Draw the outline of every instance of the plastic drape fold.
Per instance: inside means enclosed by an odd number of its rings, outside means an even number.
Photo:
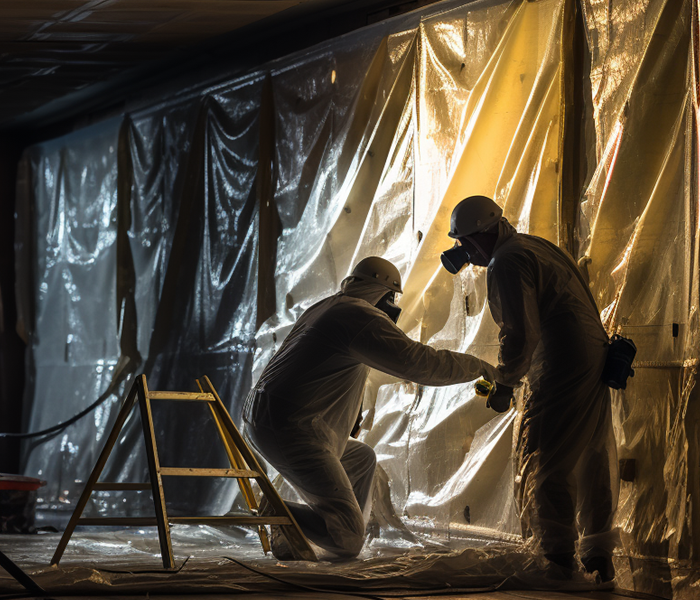
[[[205,100],[164,107],[134,116],[122,125],[122,149],[127,153],[128,187],[123,201],[128,204],[126,267],[133,269],[133,283],[118,306],[116,289],[124,274],[117,275],[117,154],[119,123],[113,123],[109,133],[86,131],[78,143],[71,137],[32,150],[36,213],[43,216],[37,224],[37,255],[41,257],[37,303],[50,319],[38,318],[34,337],[36,369],[32,429],[57,422],[93,401],[104,388],[120,358],[119,337],[129,326],[138,333],[130,356],[122,352],[120,363],[130,385],[136,372],[145,372],[153,389],[193,389],[195,378],[205,374],[218,383],[218,391],[235,416],[250,385],[257,295],[257,202],[255,190],[261,78],[210,91]],[[125,389],[123,382],[112,398],[95,412],[97,431],[87,429],[83,420],[61,435],[49,460],[42,443],[28,447],[27,472],[43,473],[51,482],[43,500],[49,503],[74,501],[95,461]],[[189,466],[226,466],[224,447],[215,443],[216,428],[202,406],[155,404],[153,413],[162,464]],[[209,480],[196,486],[175,479],[165,487],[173,512],[217,514],[231,507],[235,481]],[[143,481],[148,475],[139,414],[134,411],[106,467],[105,476],[112,480]],[[150,494],[99,492],[88,509],[103,515],[137,514],[150,511]],[[68,269],[81,257],[72,248],[92,242],[92,256],[80,261],[75,269],[79,279]],[[57,365],[44,363],[44,353],[56,352],[58,335],[66,349]],[[81,368],[87,357],[68,351],[98,341],[103,345],[88,352],[93,359]],[[59,388],[75,399],[73,404],[49,402],[49,398]],[[129,293],[136,307],[135,315],[128,312]],[[97,225],[105,230],[94,240]],[[46,376],[58,378],[44,386]],[[47,394],[46,405],[39,394]]]
[[[141,179],[134,181],[133,190],[150,191],[133,204],[138,210],[131,244],[138,281],[149,280],[151,303],[144,303],[143,315],[137,309],[139,331],[150,334],[140,348],[145,358],[142,370],[150,376],[149,385],[154,389],[192,390],[195,379],[207,373],[232,414],[237,415],[250,383],[257,291],[257,205],[255,191],[258,143],[258,115],[261,80],[256,79],[213,91],[195,107],[172,109],[165,115],[147,115],[134,120],[132,151],[148,144],[156,151],[142,155],[156,158],[151,164],[139,163]],[[188,467],[226,467],[227,458],[208,410],[203,405],[155,403],[154,420],[161,464]],[[165,491],[172,514],[220,514],[230,508],[235,480],[207,479],[200,482],[174,479],[166,480]],[[114,473],[133,481],[147,478],[147,462],[142,451],[140,418],[135,413],[112,467]]]
[[[33,321],[28,328],[29,338],[26,423],[29,430],[41,430],[77,413],[109,389],[119,357],[117,314],[114,300],[116,296],[117,180],[117,158],[119,122],[114,120],[31,149],[24,157],[31,170],[31,205],[20,208],[33,213],[33,248],[25,241],[24,248],[33,259],[33,302],[24,314],[33,314]],[[119,404],[118,397],[113,397],[86,418],[62,432],[28,442],[24,449],[25,470],[46,478],[48,484],[40,494],[59,505],[69,503],[97,458],[100,447],[94,441],[102,439]]]
[[[687,560],[697,553],[697,523],[693,516],[693,497],[698,485],[692,466],[697,464],[698,442],[693,423],[697,419],[695,387],[698,359],[697,318],[698,297],[697,164],[697,56],[692,41],[698,10],[691,1],[621,2],[612,10],[601,3],[583,2],[588,45],[591,53],[590,95],[595,131],[590,181],[582,199],[579,233],[579,262],[587,271],[609,333],[619,332],[634,339],[638,348],[634,377],[625,391],[613,394],[620,457],[629,468],[622,484],[617,520],[622,529],[624,554],[629,556],[619,580],[625,586],[667,597],[693,597],[698,575]]]

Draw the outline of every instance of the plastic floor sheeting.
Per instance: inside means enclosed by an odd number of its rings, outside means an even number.
[[[280,563],[270,556],[263,556],[259,543],[252,533],[232,528],[227,530],[204,526],[175,527],[171,532],[177,567],[176,571],[163,571],[154,528],[79,532],[73,537],[59,566],[48,565],[59,540],[59,534],[17,535],[0,535],[0,548],[47,592],[58,595],[106,596],[144,594],[250,594],[311,593],[338,592],[400,598],[420,594],[449,594],[517,590],[588,591],[598,589],[591,577],[581,574],[573,581],[555,582],[521,545],[503,540],[488,539],[479,533],[439,546],[428,541],[404,547],[367,544],[358,559],[341,563],[322,560],[318,563],[298,562]],[[0,593],[20,592],[19,586],[4,571],[0,573]]]
[[[574,600],[578,599],[599,600],[626,600],[630,596],[625,593],[608,592],[604,591],[569,593],[565,592],[535,591],[526,592],[510,591],[500,592],[496,591],[470,594],[407,596],[394,596],[398,599],[425,600],[429,598],[439,598],[443,600]],[[340,593],[334,594],[306,592],[292,593],[280,592],[282,593],[245,593],[235,596],[236,600],[354,600],[359,596]],[[105,600],[133,600],[150,599],[156,597],[160,600],[185,600],[194,596],[188,595],[140,595],[118,596],[110,595],[99,596]],[[223,595],[215,594],[196,594],[195,598],[199,600],[223,600],[231,598],[230,594]],[[63,600],[84,600],[82,596],[62,596]]]

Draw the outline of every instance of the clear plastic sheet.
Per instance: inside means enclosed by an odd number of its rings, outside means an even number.
[[[22,269],[19,290],[32,290],[21,306],[30,339],[29,429],[53,424],[89,404],[113,382],[115,368],[126,374],[145,371],[154,389],[191,389],[195,377],[207,373],[238,422],[245,395],[303,310],[336,290],[355,262],[369,254],[381,255],[398,265],[404,280],[399,326],[415,340],[497,362],[497,330],[486,305],[486,274],[468,267],[456,278],[441,270],[438,254],[446,248],[451,207],[469,193],[493,196],[515,228],[563,244],[562,179],[566,58],[562,42],[572,29],[573,0],[443,2],[271,63],[262,71],[215,88],[193,89],[174,100],[29,150],[23,166],[31,176],[18,203],[20,216],[36,230],[19,242]],[[637,481],[623,484],[619,518],[625,550],[620,583],[648,592],[660,589],[634,562],[641,557],[672,558],[677,590],[693,590],[688,570],[692,532],[690,501],[699,483],[688,475],[697,462],[697,439],[685,431],[697,358],[696,180],[697,106],[690,0],[614,3],[583,1],[591,68],[595,169],[584,196],[578,232],[580,254],[611,332],[621,326],[640,346],[637,376],[614,400],[621,457],[637,458]],[[514,487],[519,408],[496,417],[474,394],[471,384],[434,389],[374,375],[364,392],[365,428],[360,439],[373,447],[378,457],[373,513],[360,563],[299,565],[284,571],[308,581],[376,580],[376,585],[479,586],[507,579],[519,586],[548,584],[529,550],[522,546]],[[26,445],[26,473],[48,479],[43,506],[71,506],[94,462],[118,400],[117,396],[54,440]],[[155,414],[163,465],[223,466],[226,457],[212,445],[206,418],[177,406]],[[235,483],[216,481],[196,488],[176,484],[165,489],[172,511],[220,514],[239,502]],[[176,528],[175,552],[220,555],[222,548],[248,560],[260,551],[254,535],[246,534],[230,544],[219,530]],[[111,479],[138,480],[146,477],[139,421],[134,417],[108,469]],[[53,573],[57,582],[83,578],[91,585],[144,585],[113,577],[97,564],[94,570],[68,566]],[[89,509],[101,512],[144,514],[149,498],[106,493]],[[153,533],[125,533],[117,553],[157,554]],[[105,550],[104,539],[85,534],[73,546],[77,561]],[[263,260],[270,230],[281,229],[272,259]],[[226,562],[201,572],[236,573]],[[75,248],[98,248],[89,261]],[[583,575],[573,585],[591,585]],[[259,315],[261,302],[272,309]]]
[[[234,415],[238,413],[250,383],[256,307],[257,209],[254,185],[257,170],[258,120],[261,80],[253,78],[211,91],[204,102],[196,98],[133,116],[123,124],[104,125],[32,150],[35,211],[43,217],[35,223],[39,262],[36,330],[33,336],[36,379],[30,429],[35,430],[65,419],[105,392],[120,356],[125,373],[146,372],[152,389],[192,389],[195,378],[207,373]],[[39,502],[53,504],[74,502],[100,451],[129,379],[92,417],[79,422],[50,442],[55,449],[47,453],[43,441],[27,444],[26,472],[46,474],[51,483]],[[224,449],[210,442],[216,431],[209,415],[196,406],[178,404],[154,407],[154,417],[162,465],[226,466]],[[207,480],[200,485],[174,480],[165,486],[173,512],[190,512],[193,506],[206,515],[224,512],[231,506],[233,480]],[[127,234],[134,282],[118,306],[117,285],[129,276],[117,275],[116,228],[118,136],[128,157],[132,173],[126,201],[131,205]],[[143,481],[148,477],[139,415],[134,412],[104,474],[111,480]],[[104,514],[137,514],[150,508],[150,494],[97,493],[88,509]],[[136,330],[135,349],[121,342],[129,327]],[[70,405],[53,401],[57,388],[75,402]],[[60,347],[62,354],[46,366],[44,356]],[[81,244],[94,254],[82,260],[75,250]],[[85,225],[78,220],[68,229],[64,223],[70,217],[90,219]],[[128,314],[128,295],[132,293],[137,312]],[[190,159],[195,144],[208,151]],[[184,196],[187,200],[187,215],[180,214]],[[179,253],[170,252],[174,242],[179,245]],[[46,376],[59,378],[45,383]]]
[[[445,243],[451,206],[468,193],[488,193],[506,205],[507,214],[524,230],[556,238],[561,70],[559,43],[564,16],[563,3],[539,3],[475,3],[471,10],[461,7],[423,19],[415,33],[400,32],[381,40],[362,81],[356,74],[357,60],[348,73],[324,51],[292,59],[294,73],[322,73],[325,86],[336,76],[336,85],[355,80],[356,103],[352,115],[339,114],[335,130],[319,126],[318,101],[308,106],[298,102],[292,119],[285,117],[277,149],[279,164],[296,164],[294,211],[304,210],[298,218],[288,206],[288,193],[275,196],[284,228],[279,247],[276,280],[278,312],[262,326],[257,335],[256,372],[264,366],[302,310],[336,290],[356,259],[377,253],[395,262],[404,275],[403,315],[399,323],[415,339],[449,349],[475,351],[495,363],[495,328],[485,306],[485,281],[473,270],[453,282],[441,269],[438,256]],[[497,428],[499,440],[488,438],[488,449],[468,448],[477,431],[494,416],[476,399],[470,385],[439,389],[394,383],[380,390],[376,407],[371,389],[364,398],[372,426],[365,438],[379,455],[379,467],[388,473],[394,510],[432,529],[435,536],[449,538],[451,527],[466,527],[465,508],[473,523],[511,534],[519,531],[512,494],[512,426]],[[290,97],[288,66],[272,73],[276,97]],[[345,154],[348,135],[358,137],[356,157],[346,171]],[[445,486],[466,472],[471,474],[456,486],[460,493],[445,494]],[[465,47],[478,49],[469,65],[465,68]],[[342,56],[350,44],[344,39],[334,53]],[[552,198],[533,207],[533,198]],[[470,313],[465,315],[465,290],[470,304]],[[281,177],[278,183],[285,192],[289,184]],[[513,415],[503,418],[512,425]]]
[[[43,588],[53,594],[168,594],[258,592],[300,592],[293,584],[331,590],[402,597],[407,593],[438,590],[451,594],[478,589],[521,589],[546,583],[545,574],[517,542],[494,542],[488,532],[474,531],[452,541],[452,551],[438,544],[408,547],[394,544],[367,546],[357,560],[349,562],[312,562],[281,563],[270,557],[262,557],[255,533],[235,528],[191,527],[173,526],[172,533],[176,572],[163,571],[158,555],[159,545],[154,531],[148,529],[82,533],[69,548],[59,566],[49,568],[48,563],[58,538],[56,534],[25,536],[8,535],[2,537],[11,548],[3,548]],[[549,582],[549,588],[584,589],[594,587],[581,575],[575,582]],[[0,592],[17,591],[18,585],[3,570],[0,574]],[[258,574],[226,558],[241,561]]]
[[[114,120],[33,148],[24,157],[31,165],[32,202],[19,203],[19,211],[32,211],[35,247],[24,246],[33,262],[34,279],[33,319],[25,322],[30,334],[29,373],[26,394],[26,424],[29,431],[42,429],[77,413],[107,389],[119,358],[116,298],[116,233],[118,121]],[[102,438],[120,403],[116,395],[79,423],[49,439],[30,440],[24,447],[25,472],[46,478],[48,484],[38,495],[57,504],[69,503],[96,461]]]
[[[620,2],[613,6],[587,0],[583,4],[588,46],[591,54],[591,100],[595,129],[591,179],[583,197],[579,230],[580,262],[586,268],[608,332],[619,332],[634,339],[638,348],[634,377],[626,391],[614,393],[613,402],[620,458],[635,461],[635,480],[622,482],[617,522],[621,525],[624,554],[629,557],[619,581],[623,585],[665,597],[696,598],[700,571],[697,567],[698,525],[693,506],[698,490],[697,467],[698,454],[696,382],[698,357],[697,116],[697,3],[688,1]]]
[[[406,282],[402,325],[412,338],[456,351],[471,346],[485,358],[495,359],[494,327],[485,308],[484,279],[472,270],[454,281],[442,274],[437,257],[445,242],[446,216],[456,198],[478,191],[495,195],[521,230],[550,234],[557,199],[561,103],[563,1],[534,2],[485,2],[443,7],[422,19],[416,15],[336,40],[307,53],[278,61],[269,69],[275,119],[275,184],[273,201],[282,225],[274,279],[278,311],[255,332],[255,177],[259,149],[258,124],[264,79],[255,77],[194,95],[190,100],[141,111],[122,123],[122,177],[130,177],[127,193],[130,261],[118,256],[120,268],[133,270],[133,289],[121,287],[119,325],[112,328],[114,342],[119,330],[123,360],[127,327],[136,330],[136,349],[131,348],[127,370],[145,370],[155,389],[190,389],[193,377],[207,371],[237,419],[239,408],[250,384],[250,355],[256,335],[256,372],[264,365],[304,307],[335,291],[354,262],[370,253],[382,254],[399,265]],[[375,516],[374,545],[386,534],[414,546],[417,533],[443,544],[467,531],[469,522],[506,539],[518,531],[512,486],[513,412],[497,418],[476,399],[470,385],[438,389],[392,382],[380,388],[377,403],[370,390],[365,397],[373,428],[364,435],[380,456],[380,477],[388,475],[389,486],[376,485],[376,512],[398,518],[383,522]],[[203,420],[178,406],[155,414],[163,465],[203,466],[224,458],[212,445]],[[195,507],[203,513],[223,512],[236,500],[231,484],[213,484],[193,490],[179,485],[165,488],[174,513]],[[140,480],[146,476],[137,417],[131,422],[108,471],[111,479]],[[94,504],[97,511],[137,512],[146,506],[115,493]],[[81,487],[76,476],[65,499],[69,502]],[[29,458],[30,473],[40,461],[39,452]],[[103,314],[100,301],[83,310]],[[533,210],[533,197],[552,198]],[[101,446],[99,434],[90,445],[93,452]],[[137,307],[129,322],[129,298]],[[80,471],[87,475],[94,453]],[[43,415],[58,420],[42,404]]]
[[[130,135],[132,160],[135,165],[132,189],[133,222],[129,240],[134,260],[137,293],[145,295],[136,299],[140,354],[145,358],[139,369],[147,373],[151,389],[191,390],[197,377],[207,373],[236,420],[249,387],[256,314],[257,206],[254,186],[258,164],[249,157],[257,156],[261,80],[253,78],[212,91],[205,100],[192,106],[169,107],[165,112],[134,117]],[[161,465],[194,467],[224,467],[228,462],[209,412],[196,404],[164,403],[153,408]],[[200,482],[172,479],[164,483],[172,514],[220,514],[230,508],[235,480],[207,479]],[[134,413],[106,475],[134,482],[147,479],[147,465],[143,450],[140,418]],[[103,509],[115,510],[111,502]],[[149,503],[149,493],[140,499]]]

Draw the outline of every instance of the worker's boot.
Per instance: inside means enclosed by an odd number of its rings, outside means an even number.
[[[295,560],[294,556],[290,548],[286,537],[282,531],[281,527],[272,525],[270,527],[271,531],[270,540],[271,551],[275,558],[280,561],[290,561]]]
[[[272,506],[268,501],[267,497],[263,496],[260,501],[258,507],[257,511],[259,516],[268,516],[274,513],[273,512]]]
[[[548,570],[548,577],[557,580],[568,580],[573,579],[573,575],[577,568],[575,558],[573,553],[553,553],[544,555],[550,563]]]
[[[585,570],[589,573],[594,573],[597,571],[602,583],[613,582],[615,575],[615,570],[611,557],[592,556],[582,560]]]
[[[280,561],[289,561],[295,559],[289,547],[287,540],[280,527],[271,525],[270,528],[271,533],[269,538],[271,550],[276,559]],[[259,516],[268,516],[274,513],[272,506],[264,495],[259,504],[257,511]]]

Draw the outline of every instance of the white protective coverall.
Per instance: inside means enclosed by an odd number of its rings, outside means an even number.
[[[374,306],[389,290],[378,283],[349,279],[343,282],[342,291],[317,303],[304,312],[266,368],[248,397],[243,413],[248,438],[265,459],[295,488],[307,504],[288,502],[288,506],[307,537],[319,546],[341,557],[355,557],[363,546],[368,509],[376,460],[373,448],[349,437],[361,406],[363,388],[371,367],[400,378],[426,385],[441,386],[467,382],[478,378],[495,376],[495,367],[469,355],[429,347],[408,338],[385,313]]]
[[[611,528],[618,495],[617,458],[613,430],[609,388],[600,380],[607,355],[608,337],[602,325],[597,307],[588,287],[570,256],[553,244],[539,237],[519,233],[503,218],[499,224],[499,235],[487,272],[488,300],[493,318],[500,327],[499,381],[515,387],[526,374],[532,394],[526,399],[520,441],[519,497],[524,528],[530,528],[546,554],[573,555],[579,532],[581,559],[610,556],[617,539]]]

